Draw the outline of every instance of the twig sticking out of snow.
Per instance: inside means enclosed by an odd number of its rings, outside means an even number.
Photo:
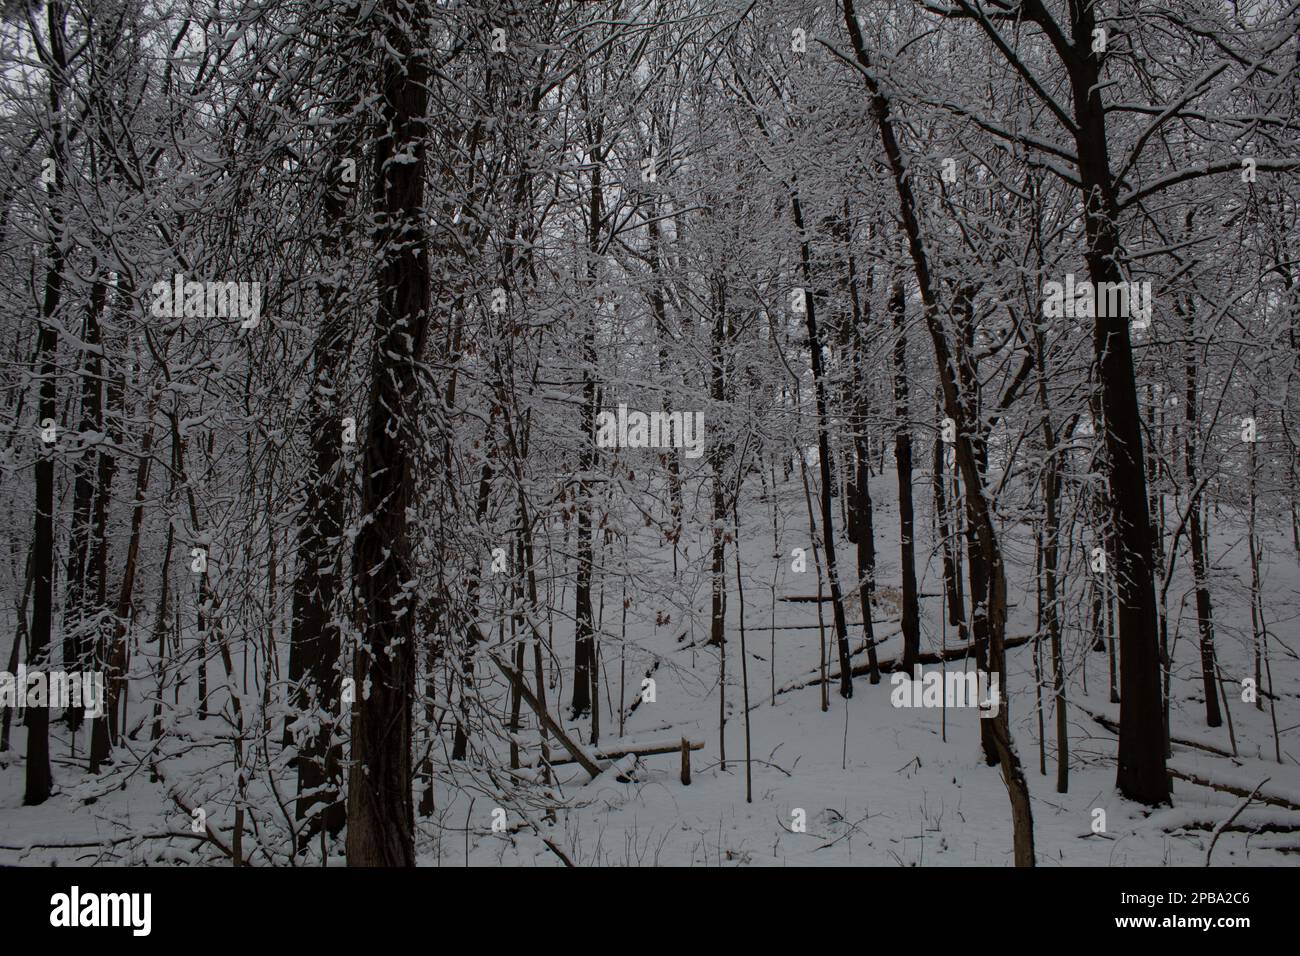
[[[1208,868],[1211,864],[1211,857],[1215,846],[1222,832],[1237,819],[1252,801],[1258,792],[1271,778],[1264,778],[1248,796],[1244,798],[1231,815],[1215,829],[1209,846],[1206,853],[1204,866]]]

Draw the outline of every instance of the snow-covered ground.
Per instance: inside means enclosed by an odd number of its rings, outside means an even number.
[[[438,745],[435,812],[416,821],[421,865],[560,865],[560,852],[579,865],[809,866],[842,865],[924,866],[1011,865],[1011,813],[1000,771],[983,763],[977,710],[893,707],[889,674],[875,687],[860,675],[847,702],[832,684],[826,713],[819,706],[817,605],[771,599],[817,593],[812,551],[805,574],[792,572],[791,548],[809,546],[801,490],[793,483],[782,491],[781,558],[775,558],[769,504],[749,499],[742,528],[752,799],[746,800],[746,746],[735,565],[729,548],[725,768],[720,760],[718,652],[706,645],[708,577],[694,570],[694,620],[685,622],[667,597],[630,590],[626,645],[622,643],[621,592],[605,580],[600,748],[618,745],[621,664],[625,708],[641,690],[641,675],[654,664],[655,697],[626,714],[622,741],[698,739],[689,787],[682,784],[677,753],[645,756],[624,783],[608,772],[594,782],[573,763],[562,765],[552,797],[522,783],[503,799],[505,745],[475,738],[470,761],[449,763]],[[1093,715],[1117,720],[1119,706],[1109,702],[1107,657],[1076,632],[1068,633],[1070,792],[1056,793],[1055,719],[1049,685],[1043,695],[1047,773],[1041,773],[1032,643],[1009,650],[1007,687],[1015,743],[1032,792],[1036,852],[1041,866],[1202,865],[1214,832],[1243,802],[1237,797],[1176,779],[1173,807],[1155,812],[1122,799],[1114,787],[1116,739]],[[71,760],[65,729],[58,727],[54,749],[58,794],[42,807],[22,807],[22,760],[12,751],[0,776],[0,863],[211,861],[190,834],[195,806],[218,833],[228,836],[234,814],[230,743],[220,738],[215,716],[202,724],[191,714],[173,718],[162,746],[164,781],[150,781],[147,733],[128,743],[135,756],[97,779]],[[1271,659],[1283,764],[1276,763],[1271,712],[1240,701],[1239,687],[1228,684],[1236,760],[1175,744],[1171,766],[1245,788],[1299,800],[1300,665],[1290,650],[1299,646],[1297,561],[1286,537],[1266,537],[1266,613],[1274,638]],[[1194,612],[1186,581],[1176,575],[1171,597],[1175,641],[1172,736],[1232,752],[1228,726],[1205,728]],[[1300,832],[1269,832],[1300,828],[1300,813],[1255,801],[1220,835],[1212,856],[1215,865],[1294,865],[1300,858]],[[1244,602],[1244,547],[1235,547],[1216,564],[1217,644],[1224,673],[1240,677],[1253,669],[1249,608]],[[260,745],[278,774],[274,793],[263,771],[249,785],[252,826],[281,830],[292,811],[293,780],[274,732]],[[918,513],[918,570],[922,599],[923,651],[957,643],[955,633],[940,633],[941,564],[930,556],[928,512]],[[1006,531],[1014,592],[1009,637],[1033,632],[1032,551],[1026,538]],[[887,493],[892,477],[878,479],[876,533],[881,591],[898,587],[897,516]],[[562,684],[548,688],[550,710],[566,702],[572,649],[572,580],[559,602],[555,639]],[[882,660],[900,652],[895,608],[885,599],[875,611]],[[853,546],[843,542],[837,554],[845,578],[855,571]],[[287,863],[283,844],[270,855],[254,850],[251,863]],[[690,543],[683,565],[698,569],[703,539]],[[863,660],[861,627],[849,627],[855,663]],[[565,727],[588,742],[589,722],[568,720]],[[499,677],[482,692],[503,702],[506,687]],[[670,551],[653,575],[671,579]],[[829,603],[822,605],[828,642],[833,635]],[[1216,524],[1222,538],[1233,520],[1226,513]],[[860,605],[850,601],[849,621],[860,621]],[[341,847],[334,845],[329,864],[342,864]],[[547,802],[563,806],[547,820]],[[837,669],[829,642],[828,667]]]

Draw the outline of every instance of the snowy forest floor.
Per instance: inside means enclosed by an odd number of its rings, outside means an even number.
[[[679,547],[679,594],[645,596],[630,586],[625,639],[617,573],[603,576],[599,747],[688,737],[705,745],[692,755],[692,783],[682,786],[677,753],[643,757],[628,783],[608,772],[592,783],[574,763],[561,766],[555,796],[524,807],[493,793],[509,761],[504,741],[472,734],[469,761],[436,760],[435,813],[417,818],[419,862],[431,866],[561,864],[539,833],[578,865],[879,865],[884,866],[1011,865],[1011,814],[1000,772],[981,760],[977,710],[893,707],[889,674],[875,687],[860,675],[847,701],[832,680],[826,713],[819,708],[817,603],[779,600],[818,591],[801,487],[796,479],[781,489],[780,547],[775,558],[771,506],[755,494],[742,509],[741,550],[752,744],[752,802],[747,802],[739,617],[734,554],[728,547],[725,769],[720,765],[718,651],[707,646],[709,585],[703,536]],[[1108,659],[1080,629],[1084,608],[1066,606],[1065,654],[1069,681],[1069,792],[1056,793],[1055,728],[1047,641],[1042,646],[1046,772],[1041,774],[1032,642],[1008,651],[1007,693],[1016,745],[1031,789],[1039,866],[1202,865],[1215,831],[1243,802],[1236,796],[1176,779],[1173,808],[1152,811],[1122,799],[1115,789],[1116,736],[1091,715],[1117,720],[1119,707],[1109,701]],[[65,863],[216,862],[189,834],[192,808],[203,806],[208,825],[228,836],[233,822],[233,773],[219,719],[177,709],[159,749],[164,780],[150,781],[148,733],[140,734],[106,774],[85,773],[83,733],[73,761],[66,726],[52,725],[56,795],[42,807],[23,807],[22,727],[0,770],[0,863],[34,865]],[[1234,759],[1175,744],[1170,765],[1250,789],[1269,778],[1263,792],[1300,800],[1300,765],[1295,734],[1300,722],[1300,582],[1291,543],[1282,535],[1266,535],[1263,574],[1283,764],[1276,763],[1270,711],[1243,702],[1235,680],[1254,671],[1244,544],[1215,550],[1216,634],[1239,757]],[[1228,726],[1205,728],[1194,601],[1186,574],[1176,574],[1169,592],[1173,669],[1172,736],[1232,752]],[[1300,812],[1253,801],[1218,839],[1212,858],[1215,865],[1295,865],[1300,859]],[[901,653],[896,607],[888,598],[899,586],[897,513],[887,474],[873,481],[881,599],[874,615],[882,661]],[[557,574],[554,645],[558,658],[549,665],[548,707],[584,742],[590,741],[590,719],[568,720],[572,667],[572,580]],[[917,516],[923,652],[959,643],[952,628],[942,628],[942,571],[924,511]],[[266,756],[272,772],[250,782],[251,829],[283,827],[292,810],[293,779],[275,731],[267,737]],[[1034,633],[1033,541],[1010,523],[1003,529],[1011,574],[1009,638]],[[640,529],[638,581],[672,579],[672,555]],[[506,683],[486,661],[475,664],[482,696],[508,712]],[[854,664],[865,661],[859,601],[846,601]],[[853,546],[841,541],[838,556],[842,579],[853,580],[856,566]],[[837,674],[830,606],[824,603],[828,671]],[[656,700],[630,708],[652,666]],[[132,722],[145,714],[143,676],[133,681]],[[251,855],[252,864],[289,862],[281,848]],[[1232,542],[1234,515],[1219,516],[1216,541]],[[806,574],[792,572],[791,548],[808,547]],[[550,798],[565,804],[549,823],[539,807]],[[493,832],[493,809],[505,808],[508,832]],[[1081,606],[1079,582],[1065,581],[1066,592]],[[341,843],[334,844],[328,864],[342,865]],[[795,832],[796,809],[804,811],[807,832]],[[133,666],[146,675],[149,657],[141,653]],[[244,849],[263,842],[250,831]]]

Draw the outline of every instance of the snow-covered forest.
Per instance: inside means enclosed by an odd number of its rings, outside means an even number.
[[[0,864],[675,866],[916,866],[1295,865],[1300,831],[1300,4],[1272,0],[2,0],[0,50]]]

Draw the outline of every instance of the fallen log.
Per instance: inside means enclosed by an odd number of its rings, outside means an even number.
[[[1300,824],[1291,825],[1276,823],[1264,823],[1257,825],[1234,824],[1228,825],[1219,824],[1212,821],[1198,821],[1174,827],[1161,827],[1168,832],[1174,832],[1178,830],[1212,832],[1221,828],[1221,832],[1258,834],[1259,833],[1291,833],[1300,832]]]
[[[1247,798],[1300,813],[1300,801],[1289,796],[1276,793],[1255,792],[1234,784],[1205,777],[1169,766],[1166,771],[1170,777],[1242,798]],[[1261,784],[1256,790],[1263,788]]]
[[[777,597],[778,601],[790,603],[828,603],[833,599],[828,595],[788,595]],[[945,595],[941,592],[918,592],[917,598],[939,598]],[[844,593],[843,598],[846,600],[858,597],[859,588],[852,588]]]
[[[1220,837],[1226,828],[1232,825],[1255,797],[1260,789],[1268,782],[1269,778],[1264,778],[1241,803],[1227,820],[1214,830],[1206,853],[1204,866],[1208,868],[1211,864],[1212,856],[1214,850]]]
[[[1230,759],[1235,759],[1235,755],[1229,752],[1204,743],[1178,738],[1170,737],[1171,744],[1200,750]],[[1118,723],[1103,715],[1095,713],[1074,702],[1073,706],[1087,715],[1104,728],[1117,735],[1119,731]]]
[[[1294,797],[1276,792],[1272,794],[1258,793],[1239,784],[1221,780],[1215,780],[1198,774],[1190,770],[1167,766],[1166,771],[1170,777],[1242,798],[1252,798],[1261,802],[1293,811],[1300,811],[1300,798]],[[1242,760],[1229,752],[1215,748],[1207,744],[1171,737],[1172,744],[1202,751],[1230,760],[1240,766]],[[1107,730],[1119,734],[1118,725],[1112,720],[1076,704],[1074,706]]]
[[[547,712],[519,675],[489,652],[488,656],[508,680],[544,725],[593,779],[602,774],[602,769],[590,755],[578,744],[572,740],[569,736]]]
[[[1185,829],[1190,830],[1213,830],[1223,821],[1212,816],[1222,808],[1202,806],[1190,803],[1180,806],[1154,810],[1144,821],[1144,826],[1157,828],[1169,832]],[[1283,832],[1300,831],[1300,820],[1293,814],[1283,809],[1274,807],[1258,807],[1250,810],[1248,816],[1235,822],[1234,826],[1240,826],[1245,830],[1258,829],[1262,832]]]
[[[819,624],[800,624],[771,626],[767,625],[754,625],[746,624],[746,629],[753,631],[766,631],[807,630],[819,630]],[[883,618],[877,619],[873,618],[873,624],[887,624],[897,621],[897,618]],[[846,628],[860,628],[865,626],[862,622],[846,621]]]
[[[590,782],[595,784],[605,776],[609,776],[621,783],[631,782],[635,777],[635,771],[638,765],[638,757],[634,754],[627,754],[618,760],[611,763],[604,770],[601,776]]]
[[[680,752],[683,748],[683,742],[687,743],[691,751],[704,749],[704,741],[679,739],[670,741],[649,741],[640,744],[632,743],[597,748],[593,755],[596,760],[617,760],[630,755],[645,756]],[[570,759],[561,758],[549,761],[553,765],[561,765],[574,762]]]
[[[928,652],[918,655],[917,664],[937,664],[963,659],[974,652],[974,645],[970,643],[936,652]],[[777,690],[778,695],[809,687],[818,686],[822,681],[821,676],[815,676],[811,679],[797,684],[788,684]],[[881,673],[891,673],[901,669],[901,658],[889,658],[878,661],[878,668]],[[1023,645],[1034,639],[1032,635],[1010,638],[1004,640],[1004,648],[1009,649]],[[870,672],[870,663],[859,663],[851,667],[851,676],[861,676]],[[840,679],[838,670],[827,677],[828,682]]]

